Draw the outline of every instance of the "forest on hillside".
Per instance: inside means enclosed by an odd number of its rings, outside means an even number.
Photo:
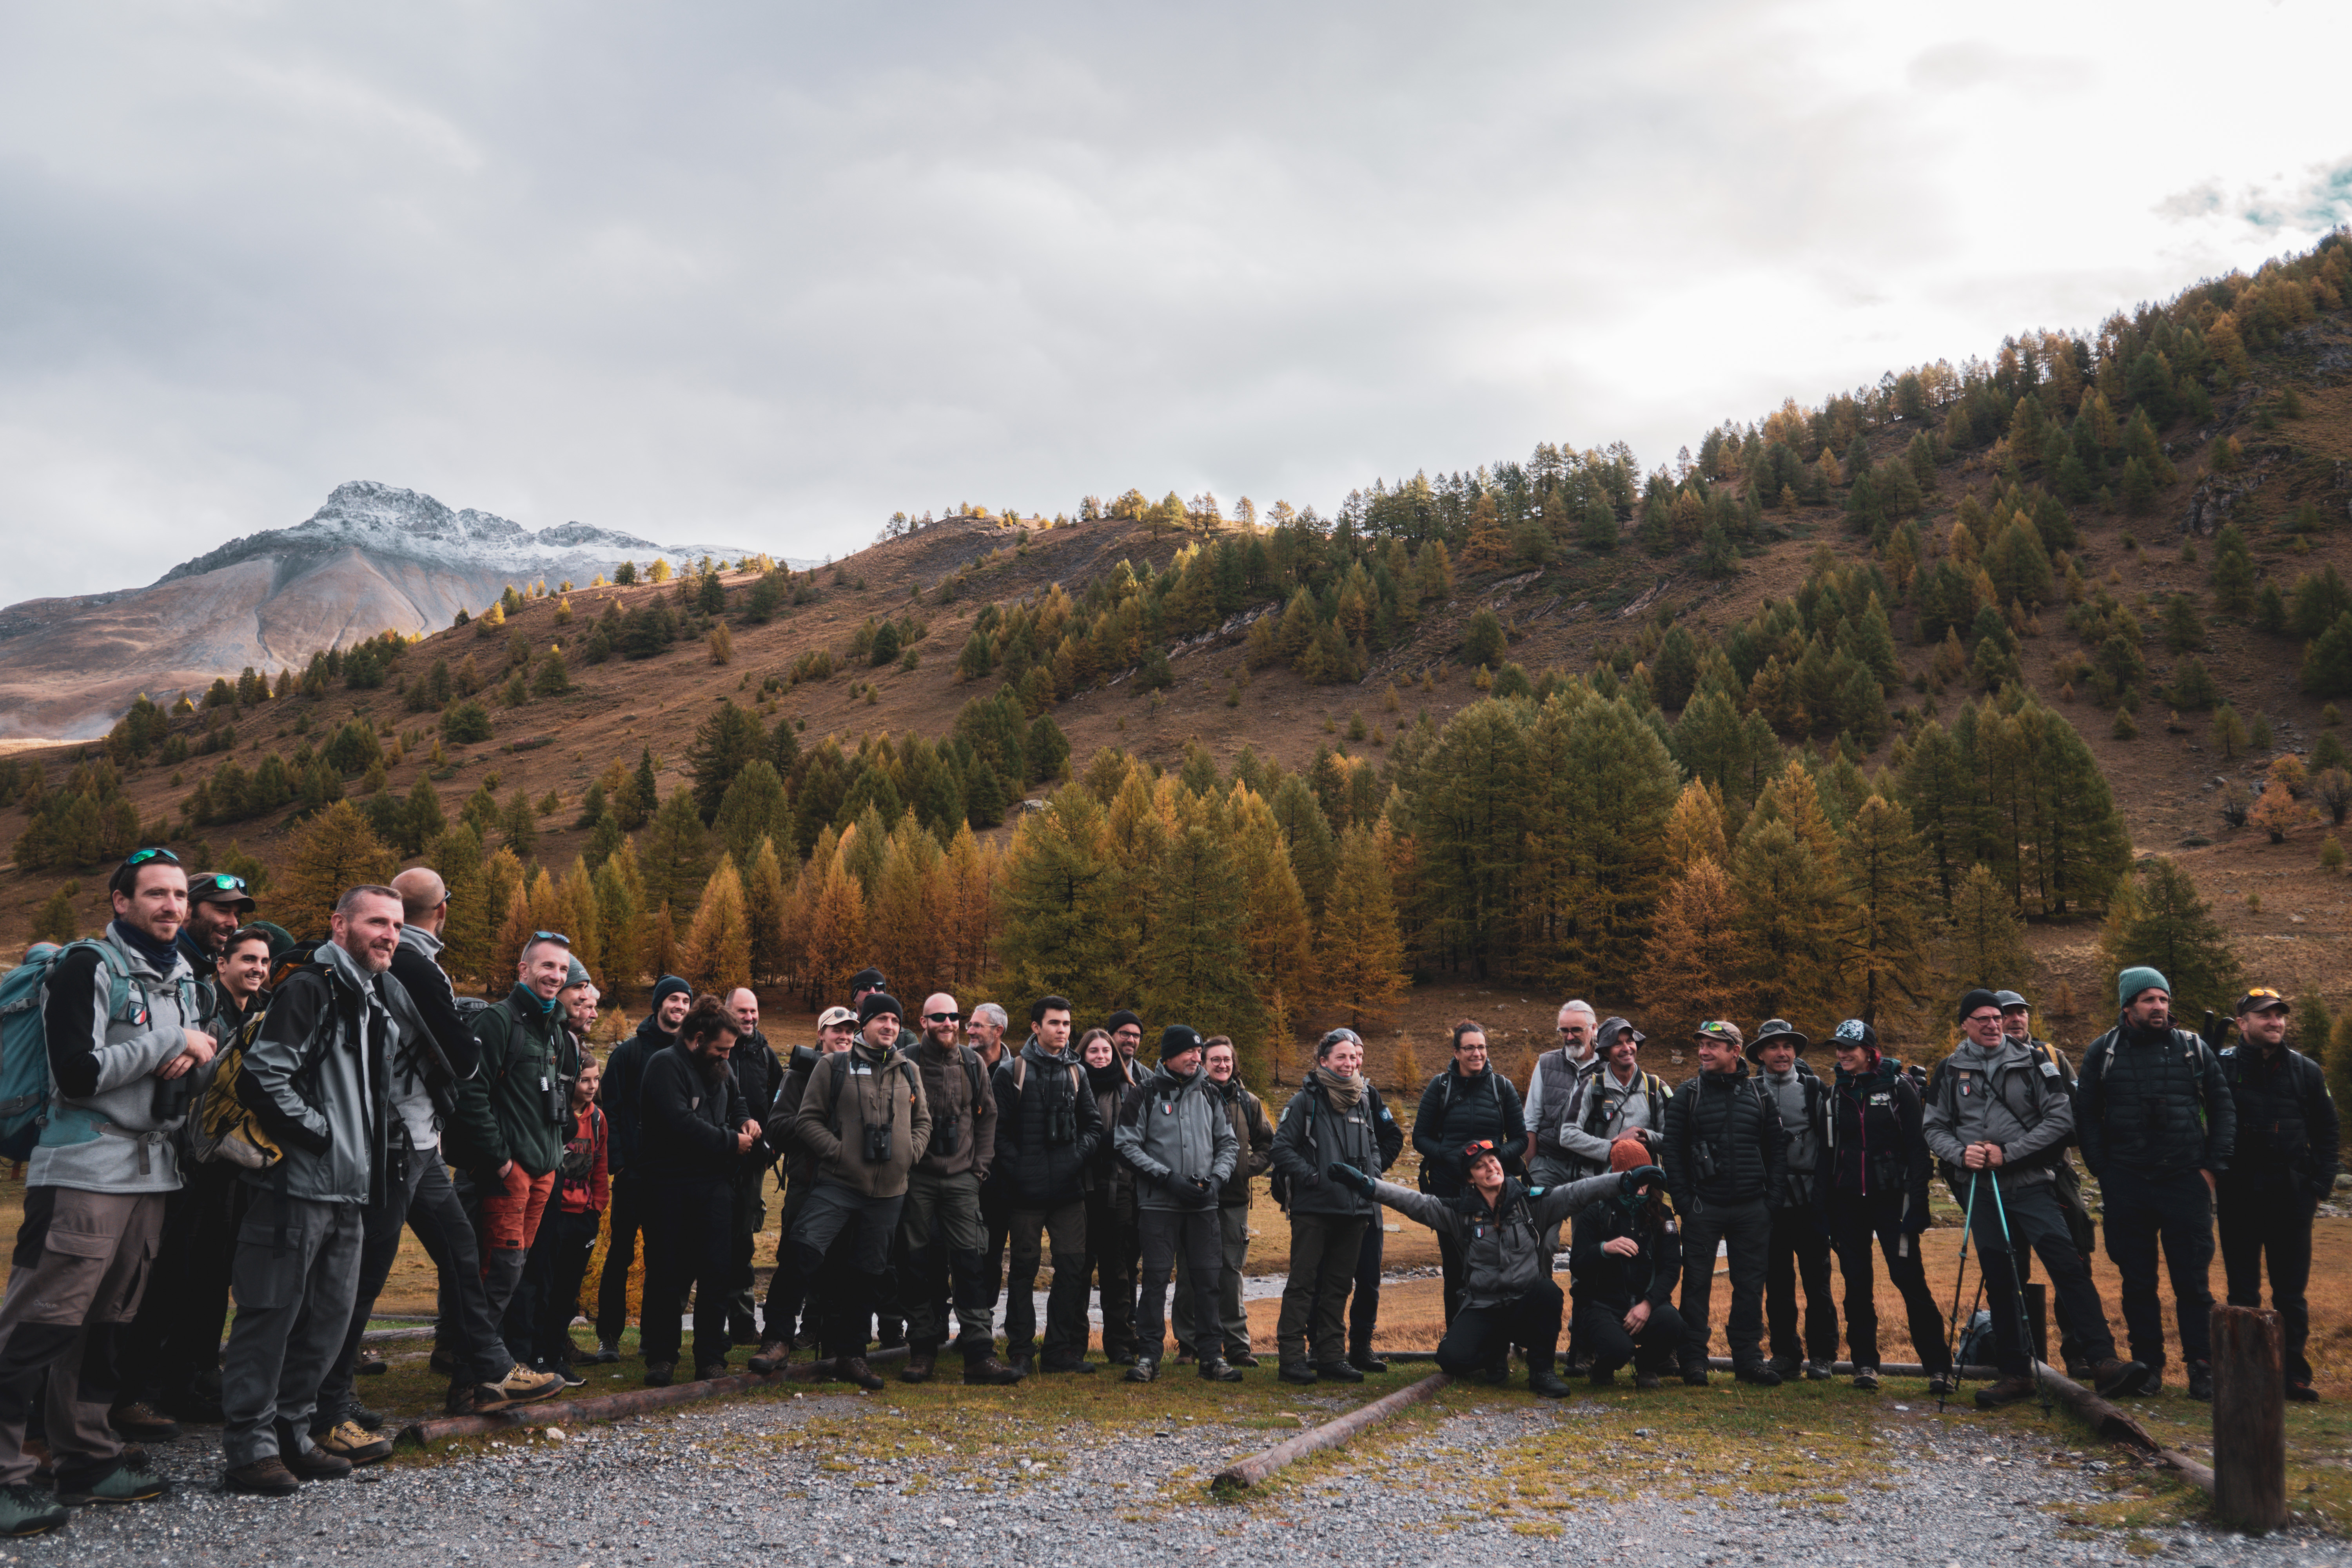
[[[268,879],[267,909],[305,929],[340,885],[423,856],[458,886],[451,953],[461,971],[493,976],[530,929],[566,930],[604,983],[630,994],[667,969],[829,996],[863,964],[1015,996],[1058,989],[1092,1013],[1131,1002],[1229,1033],[1255,1053],[1322,1019],[1382,1020],[1412,979],[1459,975],[1642,1001],[1659,1028],[1715,1013],[1917,1026],[1958,986],[2022,976],[2021,921],[2101,920],[2113,955],[2173,952],[2175,987],[2195,1006],[2225,1001],[2233,962],[2188,880],[2159,859],[2133,868],[2129,836],[2080,729],[2021,679],[2027,641],[2061,639],[2061,703],[2095,703],[2115,734],[2158,721],[2207,727],[2218,750],[2267,744],[2266,719],[2222,705],[2197,654],[2219,624],[2272,639],[2316,697],[2352,693],[2352,596],[2333,567],[2258,585],[2247,529],[2303,542],[2343,519],[2282,428],[2304,415],[2292,386],[2252,397],[2254,360],[2346,297],[2352,247],[2342,236],[2250,276],[2210,280],[2080,336],[2044,332],[2006,341],[1995,359],[1890,373],[1877,385],[1708,432],[1696,453],[1643,477],[1627,450],[1542,447],[1528,460],[1355,491],[1330,519],[1242,503],[1229,526],[1213,498],[1086,501],[1079,513],[1163,525],[1174,551],[983,606],[952,656],[928,645],[929,617],[983,587],[971,565],[945,573],[700,721],[680,787],[662,793],[651,748],[613,758],[579,801],[500,789],[496,768],[462,801],[441,796],[452,761],[613,660],[732,657],[732,638],[848,580],[767,563],[626,566],[634,597],[574,621],[569,587],[518,589],[429,649],[386,636],[268,679],[250,670],[165,709],[144,700],[59,778],[36,761],[0,762],[0,805],[21,805],[20,871],[86,868],[150,840]],[[1053,712],[1088,689],[1165,688],[1172,652],[1206,637],[1240,638],[1247,670],[1283,666],[1311,684],[1355,682],[1438,615],[1462,628],[1448,655],[1366,683],[1373,706],[1292,772],[1248,749],[1224,767],[1197,746],[1167,770],[1118,747],[1076,758]],[[1818,543],[1801,586],[1710,632],[1661,602],[1590,668],[1526,668],[1512,656],[1518,628],[1468,593],[1570,555],[1644,554],[1720,578],[1823,506],[1844,520],[1842,548]],[[2200,491],[2255,468],[2273,475],[2267,520],[2212,504],[2206,594],[2127,598],[2074,555],[2083,508],[2143,516],[2176,489],[2189,444],[2207,445]],[[810,740],[780,707],[795,685],[948,658],[971,695],[947,733]],[[2331,730],[2235,805],[2252,824],[2281,827],[2352,809],[2351,761]],[[299,821],[273,866],[208,840],[271,816]],[[295,747],[239,761],[236,728],[292,710]],[[168,816],[142,821],[124,779],[167,769],[181,795]],[[391,691],[411,722],[331,717],[335,691]],[[1931,531],[1921,521],[1962,462],[1992,476]],[[1479,699],[1436,722],[1412,699],[1444,678],[1474,681]],[[568,865],[541,861],[537,841],[559,812],[587,834]],[[2234,434],[2200,435],[2223,402],[2252,411]],[[552,645],[507,625],[551,607]],[[74,907],[61,891],[40,934],[67,935]],[[1906,677],[1903,642],[1932,653]],[[2159,684],[2147,653],[2175,655]]]

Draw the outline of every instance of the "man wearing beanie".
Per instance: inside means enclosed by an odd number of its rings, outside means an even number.
[[[614,1049],[605,1064],[597,1100],[608,1121],[608,1248],[599,1282],[596,1331],[600,1346],[595,1360],[601,1363],[618,1361],[620,1335],[627,1324],[627,1289],[644,1217],[644,1189],[630,1169],[640,1139],[640,1100],[644,1068],[653,1057],[677,1041],[679,1026],[694,998],[691,984],[677,975],[663,975],[654,986],[648,1013],[635,1034]]]
[[[1126,1377],[1146,1384],[1155,1377],[1161,1356],[1170,1269],[1180,1248],[1186,1254],[1193,1293],[1199,1375],[1204,1380],[1234,1383],[1244,1375],[1224,1360],[1215,1284],[1222,1263],[1215,1206],[1220,1190],[1239,1162],[1239,1145],[1231,1122],[1202,1072],[1203,1041],[1198,1032],[1181,1024],[1169,1026],[1160,1037],[1160,1068],[1123,1101],[1114,1138],[1117,1153],[1137,1172],[1141,1238],[1141,1273],[1136,1316],[1139,1354]]]
[[[1814,1194],[1843,1277],[1846,1337],[1852,1352],[1854,1386],[1870,1391],[1879,1387],[1879,1352],[1872,1246],[1874,1238],[1890,1279],[1904,1300],[1910,1339],[1937,1395],[1948,1392],[1949,1357],[1944,1326],[1925,1278],[1918,1237],[1930,1226],[1929,1188],[1932,1163],[1923,1134],[1923,1108],[1917,1088],[1899,1064],[1882,1055],[1874,1026],[1862,1019],[1842,1022],[1829,1043],[1834,1052],[1835,1072]]]
[[[827,1315],[824,1354],[834,1361],[836,1375],[874,1392],[885,1385],[864,1359],[870,1316],[892,1299],[891,1250],[914,1163],[929,1148],[932,1119],[917,1065],[896,1052],[903,1009],[888,994],[874,990],[859,1003],[860,1035],[848,1051],[825,1058],[812,1074],[792,1129],[817,1161],[819,1181],[791,1231],[798,1279],[814,1280],[834,1241],[847,1232],[852,1237],[845,1311]]]
[[[2273,1306],[2281,1318],[2284,1339],[2283,1366],[2287,1398],[2303,1403],[2318,1399],[2305,1352],[2310,1324],[2305,1292],[2311,1268],[2313,1223],[2316,1203],[2333,1189],[2339,1154],[2339,1120],[2319,1064],[2286,1046],[2290,1013],[2284,994],[2266,987],[2255,987],[2239,999],[2233,1010],[2242,1043],[2221,1053],[2223,1072],[2235,1101],[2240,1136],[2229,1169],[2218,1183],[2218,1214],[2230,1304],[2260,1308],[2264,1256],[2268,1258]]]
[[[1067,999],[1049,994],[1032,1003],[1032,1032],[1020,1051],[996,1068],[995,1161],[1011,1184],[1010,1250],[1004,1322],[1008,1363],[1018,1372],[1093,1372],[1085,1359],[1087,1337],[1086,1166],[1104,1135],[1097,1104],[1086,1086],[1084,1069],[1066,1055],[1073,1021]],[[1044,1247],[1050,1243],[1054,1279],[1048,1300],[1042,1362],[1037,1362],[1034,1285]]]
[[[2002,1011],[2004,1036],[2024,1046],[2038,1060],[2053,1065],[2071,1101],[2075,1090],[2075,1075],[2073,1064],[2054,1045],[2033,1036],[2031,1004],[2021,993],[2005,989],[1994,993]],[[2080,1176],[2070,1154],[2062,1149],[2053,1165],[2053,1191],[2067,1218],[2078,1251],[2087,1270],[2096,1241],[2096,1224],[2082,1197]],[[2089,1359],[2063,1305],[2055,1305],[2053,1313],[2060,1334],[2061,1354],[2070,1376],[2084,1382],[2090,1378]],[[2032,1254],[2030,1250],[2018,1256],[2021,1283],[2032,1280]]]
[[[1964,1039],[1937,1068],[1925,1098],[1923,1135],[1959,1204],[1971,1215],[1969,1226],[1990,1302],[2000,1379],[1977,1391],[1977,1405],[1990,1409],[2030,1396],[2036,1387],[2030,1346],[2022,1341],[2015,1250],[2028,1247],[2041,1258],[2094,1363],[2094,1383],[2103,1395],[2131,1393],[2147,1370],[2142,1364],[2117,1361],[2097,1295],[2055,1195],[2053,1165],[2074,1127],[2074,1109],[2054,1069],[2003,1034],[2000,1004],[1994,991],[1979,988],[1965,994],[1957,1011]]]
[[[2119,1022],[2086,1050],[2074,1098],[2076,1127],[2087,1166],[2100,1182],[2105,1248],[2122,1278],[2122,1306],[2134,1359],[2147,1366],[2137,1391],[2153,1394],[2160,1385],[2166,1353],[2157,1278],[2159,1244],[2170,1276],[2191,1398],[2210,1399],[2209,1274],[2213,1252],[2212,1203],[2216,1179],[2229,1169],[2235,1142],[2236,1107],[2214,1051],[2198,1035],[2172,1027],[2169,984],[2157,969],[2136,965],[2118,975]]]
[[[1815,1176],[1823,1144],[1828,1094],[1817,1075],[1801,1059],[1810,1041],[1781,1018],[1765,1020],[1745,1049],[1746,1058],[1758,1068],[1758,1083],[1777,1109],[1787,1138],[1788,1189],[1783,1202],[1773,1209],[1767,1255],[1766,1300],[1772,1363],[1784,1380],[1801,1371],[1809,1381],[1829,1380],[1838,1342],[1837,1318],[1831,1299],[1829,1243],[1817,1216]],[[1800,1277],[1805,1295],[1801,1334],[1797,1296]]]
[[[791,1236],[820,1178],[815,1155],[796,1138],[793,1129],[808,1083],[824,1058],[847,1051],[858,1037],[856,1012],[835,1005],[819,1016],[816,1047],[794,1047],[769,1114],[762,1141],[782,1159],[785,1186],[776,1261],[763,1309],[762,1342],[748,1365],[753,1373],[764,1375],[788,1365],[796,1342],[814,1339],[821,1314],[812,1307],[803,1312],[812,1295],[821,1299],[839,1295],[824,1278],[802,1279]]]

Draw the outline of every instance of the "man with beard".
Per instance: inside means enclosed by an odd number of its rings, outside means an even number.
[[[934,993],[923,1005],[920,1031],[908,1055],[919,1072],[932,1117],[929,1144],[910,1173],[897,1241],[901,1299],[909,1304],[909,1356],[901,1376],[911,1384],[930,1378],[946,1335],[950,1287],[967,1384],[1001,1384],[1017,1381],[1019,1373],[995,1361],[992,1315],[984,1300],[982,1268],[986,1236],[979,1201],[995,1156],[998,1106],[979,1053],[957,1041],[961,1016],[953,996]]]
[[[604,1065],[599,1101],[608,1121],[608,1247],[599,1283],[596,1331],[599,1345],[594,1360],[607,1364],[619,1359],[619,1339],[627,1323],[627,1288],[643,1222],[640,1188],[630,1170],[637,1142],[642,1073],[652,1057],[672,1045],[693,998],[692,986],[676,975],[663,975],[653,989],[648,1014],[632,1037],[615,1048]]]
[[[740,1345],[759,1342],[753,1300],[753,1251],[765,1220],[765,1184],[775,1152],[763,1135],[744,1156],[735,1182],[732,1215],[732,1286],[729,1304],[730,1338]],[[783,1065],[760,1030],[760,1003],[749,987],[739,987],[728,994],[726,1004],[738,1023],[738,1038],[729,1061],[751,1118],[764,1129],[784,1075]]]
[[[796,1342],[814,1338],[817,1314],[810,1310],[803,1324],[803,1307],[813,1290],[821,1296],[839,1292],[824,1290],[821,1280],[801,1279],[791,1237],[819,1180],[820,1169],[814,1152],[798,1140],[793,1129],[811,1076],[826,1057],[847,1051],[857,1037],[856,1014],[846,1007],[835,1006],[819,1016],[817,1047],[794,1047],[764,1130],[765,1142],[781,1158],[785,1185],[778,1254],[763,1310],[763,1331],[761,1346],[749,1363],[751,1373],[764,1375],[787,1366]]]
[[[1159,1069],[1124,1100],[1114,1139],[1118,1152],[1136,1170],[1142,1226],[1140,1282],[1137,1310],[1138,1359],[1126,1373],[1129,1382],[1148,1383],[1155,1377],[1161,1359],[1168,1280],[1177,1253],[1188,1256],[1194,1302],[1199,1376],[1205,1381],[1237,1382],[1245,1374],[1224,1361],[1213,1281],[1222,1261],[1214,1210],[1220,1190],[1239,1162],[1239,1145],[1230,1120],[1202,1069],[1203,1043],[1197,1030],[1172,1024],[1161,1032]]]
[[[647,1259],[641,1331],[647,1387],[667,1386],[676,1372],[687,1292],[693,1289],[697,1382],[719,1373],[730,1344],[727,1322],[733,1184],[742,1158],[759,1140],[760,1129],[750,1118],[729,1063],[740,1025],[716,995],[697,998],[680,1021],[679,1039],[646,1064],[640,1095],[641,1141],[638,1154],[645,1187]]]

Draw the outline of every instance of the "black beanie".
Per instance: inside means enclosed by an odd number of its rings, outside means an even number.
[[[1108,1032],[1115,1034],[1124,1026],[1132,1025],[1140,1029],[1142,1021],[1135,1012],[1122,1009],[1110,1015],[1104,1026]]]
[[[1958,1020],[1965,1021],[1970,1015],[1986,1007],[1999,1008],[2000,1005],[1996,993],[1988,988],[1979,987],[1967,992],[1959,1001],[1957,1016]]]
[[[1164,1063],[1176,1055],[1202,1047],[1203,1040],[1198,1031],[1187,1026],[1179,1024],[1168,1026],[1163,1031],[1159,1045],[1159,1059]]]
[[[875,991],[867,994],[859,1004],[858,1017],[861,1028],[877,1016],[887,1014],[904,1022],[903,1009],[896,999],[885,992]]]
[[[665,975],[656,983],[652,994],[652,1005],[657,1011],[665,998],[670,994],[683,994],[691,998],[693,994],[693,986],[686,980],[675,975]]]

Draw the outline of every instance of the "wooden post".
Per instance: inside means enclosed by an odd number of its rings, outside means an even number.
[[[2033,1359],[2047,1363],[2050,1360],[2047,1351],[2047,1286],[2042,1281],[2032,1281],[2022,1285],[2023,1301],[2027,1322],[2031,1334],[2030,1353]]]
[[[2212,1415],[2216,1513],[2225,1521],[2248,1532],[2265,1533],[2286,1524],[2283,1362],[2283,1329],[2277,1312],[2215,1303],[2210,1314],[2214,1386]]]

